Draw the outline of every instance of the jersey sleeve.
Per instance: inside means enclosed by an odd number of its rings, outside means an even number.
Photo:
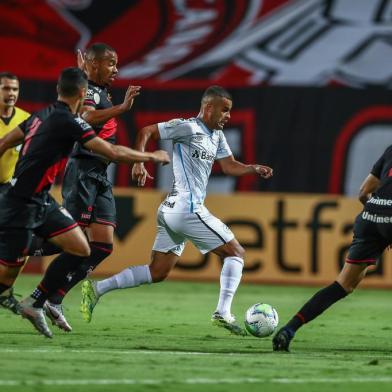
[[[229,156],[233,155],[231,150],[228,144],[225,136],[223,132],[221,130],[220,132],[219,143],[216,155],[216,158],[217,160],[225,158]]]
[[[173,119],[167,122],[157,123],[160,136],[161,140],[168,140],[186,136],[192,134],[192,129],[190,125],[189,121],[182,119]]]
[[[27,125],[28,119],[25,120],[17,126],[22,130],[22,132],[26,135],[28,131],[28,123]]]
[[[385,162],[388,156],[392,155],[392,146],[389,146],[382,155],[376,162],[373,166],[370,173],[376,177],[380,179]]]
[[[79,116],[73,118],[73,130],[74,139],[82,144],[83,144],[91,140],[97,136],[95,132],[91,126],[84,120],[80,117]]]

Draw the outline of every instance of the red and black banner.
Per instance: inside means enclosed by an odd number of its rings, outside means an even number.
[[[253,177],[238,179],[224,177],[216,167],[210,182],[210,191],[263,190],[278,192],[324,192],[354,195],[376,159],[392,141],[392,67],[392,0],[372,1],[346,0],[155,0],[112,1],[100,0],[3,0],[0,4],[0,44],[3,49],[0,59],[0,69],[16,73],[21,81],[21,94],[18,105],[30,111],[40,108],[55,99],[55,82],[62,68],[76,64],[76,50],[85,48],[95,42],[104,42],[114,47],[119,55],[119,78],[113,87],[113,103],[121,103],[128,83],[140,84],[143,89],[131,112],[119,118],[118,143],[129,145],[133,143],[136,130],[145,125],[178,117],[189,117],[197,115],[203,90],[211,84],[219,84],[230,90],[234,98],[232,117],[224,132],[236,157],[246,162],[264,163],[273,167],[275,175],[269,182]],[[150,167],[156,179],[148,185],[162,189],[170,188],[171,178],[169,168]],[[117,186],[130,185],[129,167],[119,165],[112,174]]]

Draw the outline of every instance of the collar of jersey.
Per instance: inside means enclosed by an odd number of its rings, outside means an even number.
[[[105,88],[107,87],[98,84],[93,81],[89,80],[88,79],[88,84],[90,85],[94,85],[92,86],[97,87],[103,90],[107,89]]]
[[[198,118],[197,116],[196,120],[202,128],[209,136],[212,136],[213,134],[213,130],[210,130],[199,116]]]
[[[56,103],[57,106],[62,106],[70,111],[71,111],[71,110],[70,106],[66,103],[62,101],[57,100]]]
[[[1,120],[3,121],[5,125],[8,125],[10,123],[14,116],[16,112],[16,110],[14,106],[12,112],[12,113],[10,117],[6,117],[0,116]]]

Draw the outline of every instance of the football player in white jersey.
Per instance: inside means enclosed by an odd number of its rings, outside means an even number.
[[[86,321],[91,321],[93,309],[102,295],[114,289],[135,287],[144,284],[163,281],[177,262],[184,249],[185,243],[188,239],[204,254],[211,251],[219,256],[223,261],[220,279],[220,293],[216,310],[212,316],[213,324],[227,329],[235,334],[243,335],[247,333],[236,322],[230,310],[233,298],[241,279],[245,252],[230,229],[221,221],[210,213],[204,205],[207,185],[214,160],[218,160],[225,174],[236,176],[256,174],[268,180],[274,173],[270,167],[258,164],[244,164],[234,159],[222,130],[230,118],[232,103],[231,95],[220,86],[211,86],[203,93],[200,112],[197,117],[186,120],[176,119],[167,122],[146,126],[138,132],[135,148],[143,152],[149,139],[173,140],[173,165],[174,179],[173,188],[159,207],[157,217],[157,233],[152,250],[152,261],[150,265],[132,266],[107,279],[99,281],[85,281],[82,286],[82,299],[81,310]],[[140,187],[145,184],[146,179],[150,177],[143,164],[138,163],[133,166],[132,175]]]

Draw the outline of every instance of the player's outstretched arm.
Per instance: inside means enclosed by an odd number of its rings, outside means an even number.
[[[372,174],[369,174],[365,179],[362,184],[361,184],[358,198],[362,204],[365,204],[367,200],[371,197],[371,195],[378,187],[380,183],[380,182],[379,178],[378,178]]]
[[[18,127],[17,127],[12,130],[12,131],[8,133],[2,138],[0,138],[0,157],[9,149],[23,143],[24,139],[24,134],[22,130]]]
[[[170,158],[167,152],[163,150],[159,150],[152,152],[143,152],[132,149],[124,146],[114,145],[107,142],[99,137],[95,137],[89,141],[84,144],[86,148],[105,157],[110,161],[126,163],[130,164],[136,162],[142,162],[153,161],[151,162],[166,164],[170,162]]]
[[[267,179],[273,176],[273,169],[267,166],[258,164],[250,164],[248,165],[238,161],[231,155],[231,156],[218,160],[223,172],[228,175],[236,176],[240,176],[250,174],[259,174],[262,178]]]
[[[131,109],[135,98],[140,94],[141,86],[134,86],[130,85],[127,90],[124,99],[123,103],[111,107],[106,109],[101,109],[97,110],[90,106],[83,106],[81,117],[92,126],[96,125],[100,125],[106,123],[110,119],[118,116]]]
[[[150,139],[157,140],[161,137],[160,136],[157,124],[153,124],[143,128],[138,132],[136,137],[135,148],[140,151],[144,152],[147,144]],[[153,178],[144,167],[143,163],[134,163],[132,170],[132,180],[137,181],[137,186],[144,186],[147,179],[153,179]]]

